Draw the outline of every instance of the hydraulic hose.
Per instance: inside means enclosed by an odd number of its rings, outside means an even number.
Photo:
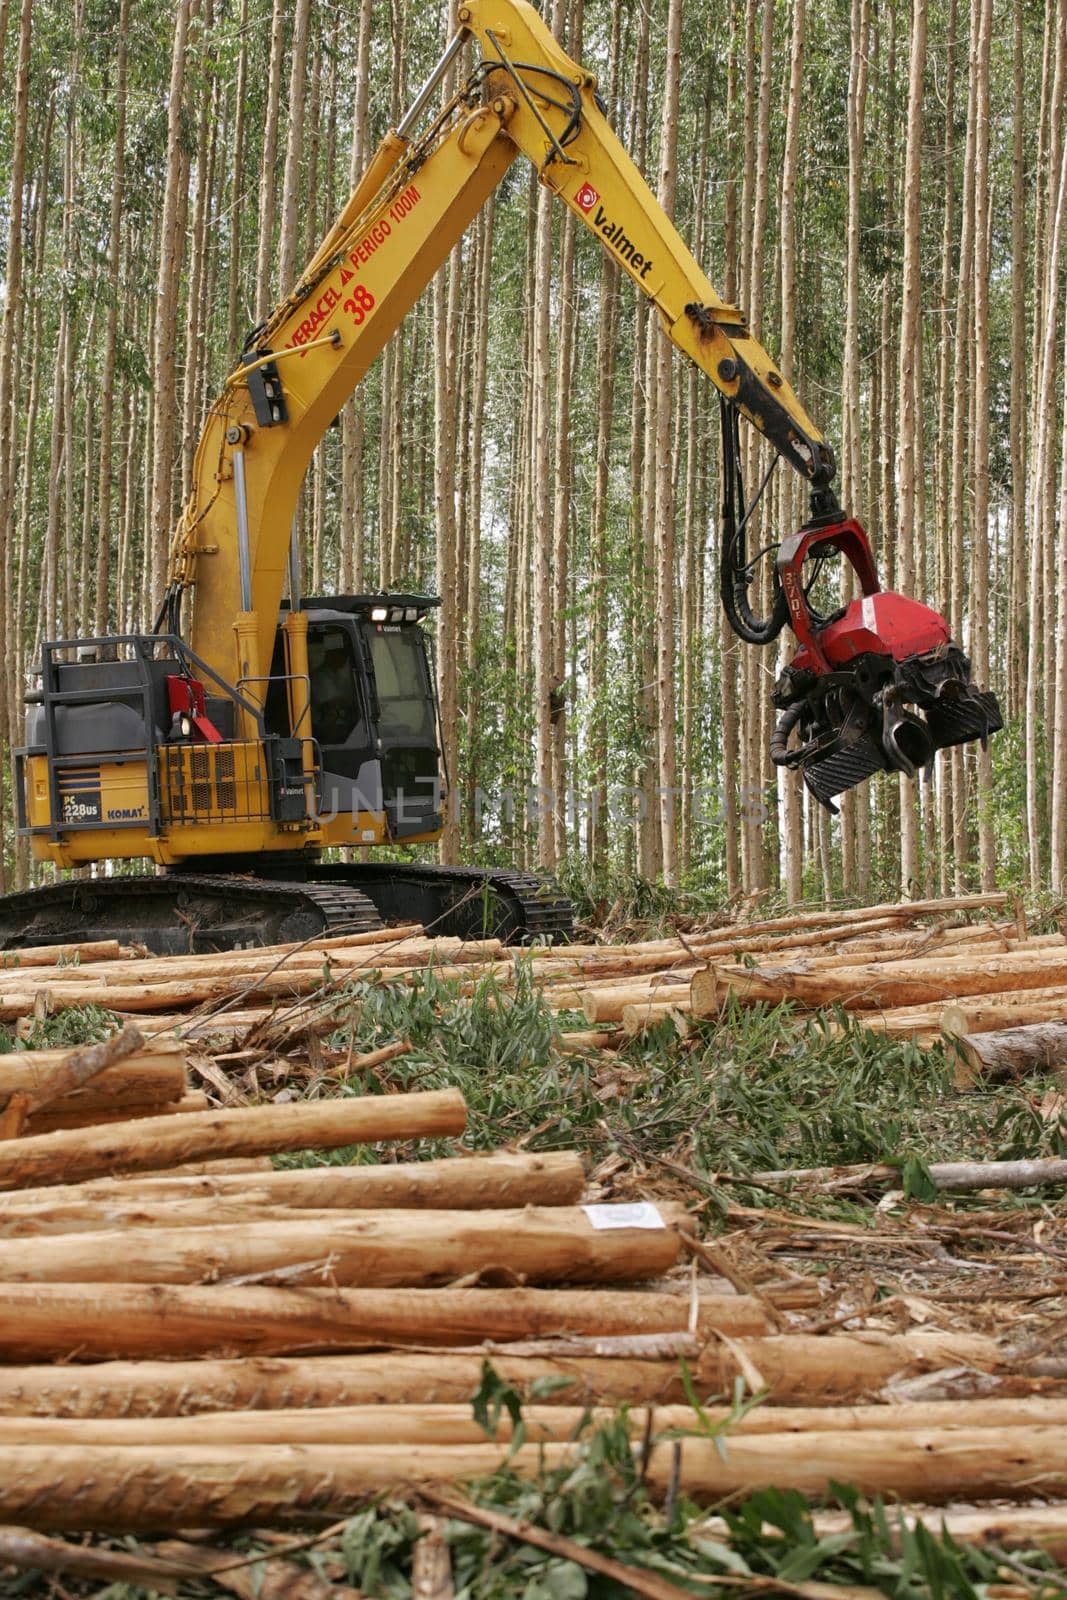
[[[798,702],[785,710],[779,718],[769,743],[769,752],[773,763],[777,766],[789,766],[795,762],[795,753],[788,751],[788,741],[791,733],[803,714],[804,707],[802,702]]]
[[[788,621],[788,609],[785,595],[775,577],[771,612],[765,619],[754,611],[749,600],[749,590],[752,578],[745,561],[745,513],[738,520],[738,506],[744,506],[744,493],[740,470],[739,421],[737,409],[721,397],[723,503],[722,508],[720,567],[720,598],[729,623],[735,634],[745,642],[757,645],[768,645],[777,638]]]

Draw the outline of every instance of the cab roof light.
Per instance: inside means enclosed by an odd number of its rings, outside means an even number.
[[[371,613],[371,620],[379,623],[387,621],[388,617],[388,608],[383,606],[377,606],[372,608]]]

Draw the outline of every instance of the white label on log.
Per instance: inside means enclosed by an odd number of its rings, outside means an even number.
[[[648,1201],[616,1204],[587,1204],[582,1207],[594,1228],[599,1230],[624,1228],[663,1229],[666,1225],[657,1207]]]

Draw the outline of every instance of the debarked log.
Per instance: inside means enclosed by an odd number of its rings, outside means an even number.
[[[337,1148],[350,1144],[461,1134],[466,1124],[466,1107],[459,1091],[443,1090],[422,1093],[371,1096],[205,1112],[112,1124],[102,1128],[69,1130],[25,1138],[0,1145],[0,1190],[72,1181],[114,1172],[160,1169],[198,1160],[257,1155],[307,1148]]]

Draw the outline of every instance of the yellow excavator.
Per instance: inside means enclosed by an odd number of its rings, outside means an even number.
[[[610,128],[593,77],[568,57],[526,0],[468,0],[458,8],[459,29],[399,126],[383,140],[360,183],[293,288],[251,336],[210,411],[196,450],[192,489],[173,538],[167,589],[153,632],[44,643],[38,684],[27,697],[26,745],[15,753],[17,824],[38,860],[65,869],[118,860],[148,860],[163,871],[62,880],[0,900],[0,948],[120,934],[158,951],[229,948],[413,918],[460,934],[491,928],[515,940],[567,935],[571,908],[527,874],[374,859],[329,863],[323,855],[335,847],[429,843],[439,836],[448,791],[430,637],[421,625],[438,601],[414,594],[302,597],[292,528],[298,496],[315,445],[520,152],[656,307],[667,334],[720,391],[723,448],[722,599],[740,637],[766,644],[789,622],[801,648],[778,684],[773,760],[799,768],[821,802],[882,768],[916,771],[942,745],[984,736],[1000,725],[995,699],[972,686],[968,664],[936,612],[880,589],[864,531],[841,511],[831,490],[834,455],[771,357],[750,334],[741,311],[718,296]],[[754,612],[750,594],[761,554],[748,558],[744,536],[756,502],[745,505],[738,426],[742,415],[812,487],[812,519],[780,545],[768,615]],[[806,565],[836,552],[855,566],[863,596],[828,618],[813,611]],[[444,107],[432,108],[442,82],[467,39],[476,45],[479,62]]]

